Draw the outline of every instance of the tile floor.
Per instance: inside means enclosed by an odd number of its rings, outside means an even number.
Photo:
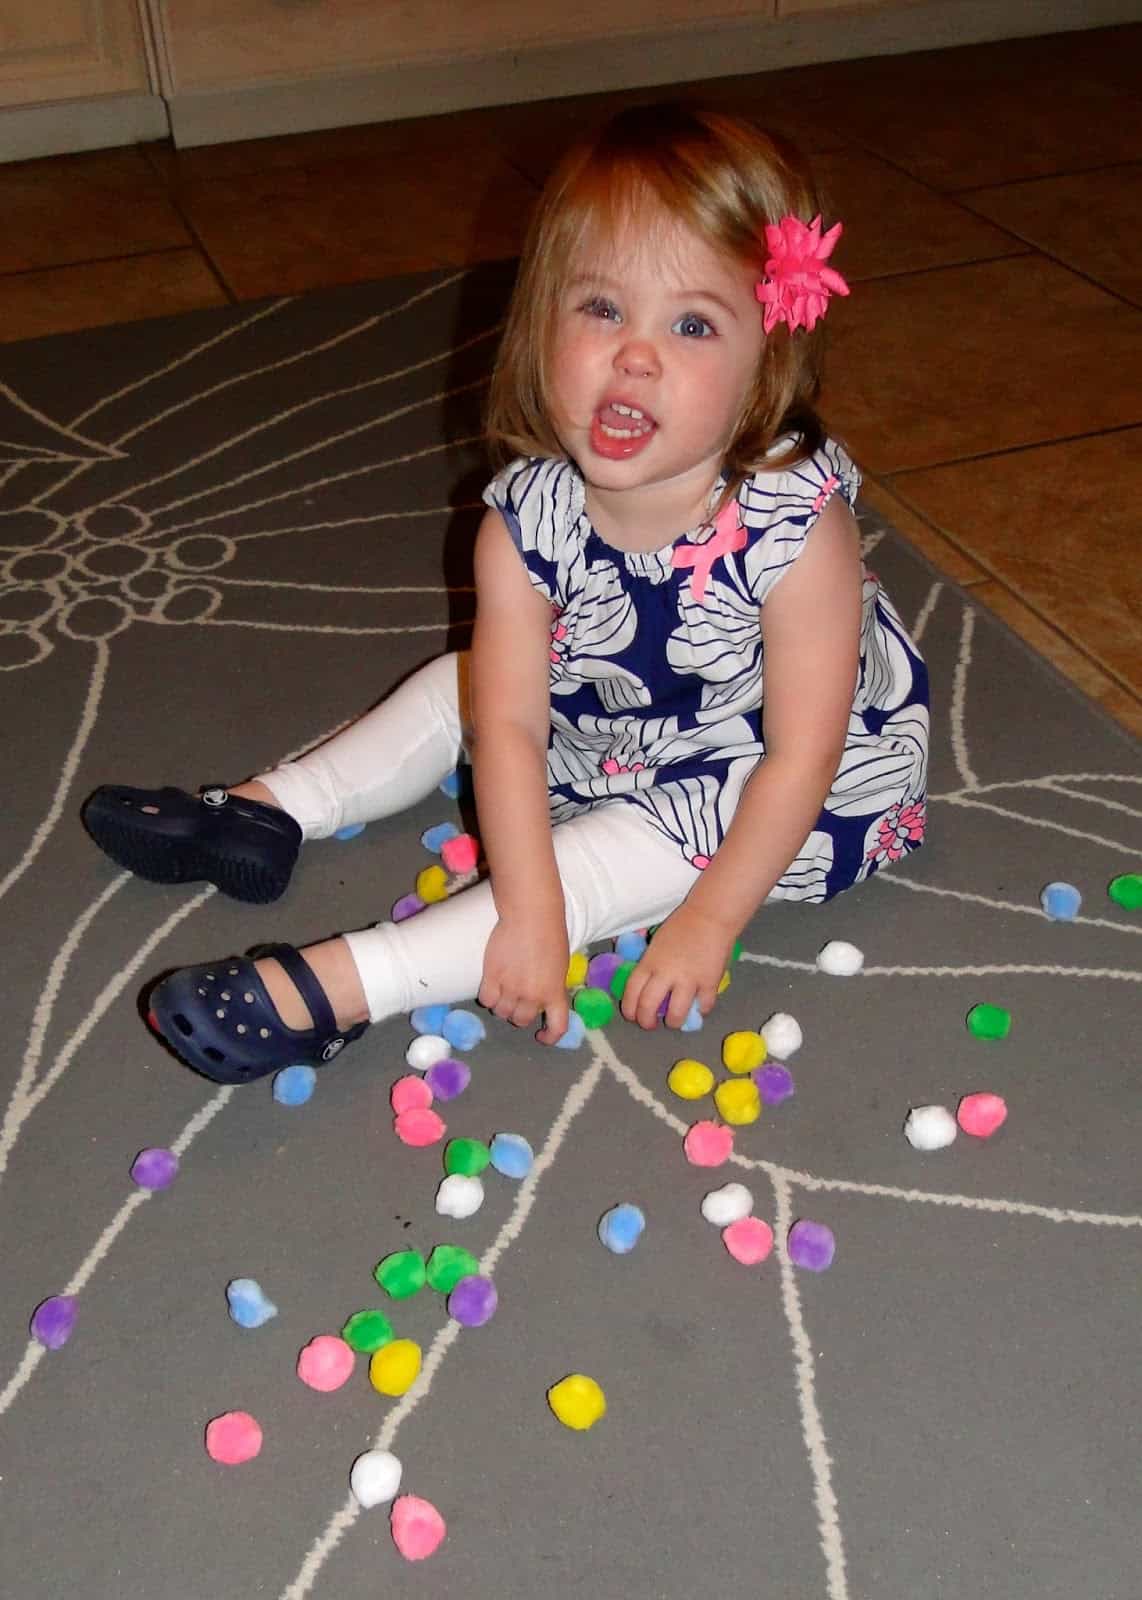
[[[1142,472],[1142,24],[712,81],[678,91],[748,112],[794,136],[812,155],[848,231],[837,258],[855,293],[835,306],[827,414],[868,472],[867,497],[943,571],[972,591],[1120,722],[1142,733],[1142,562],[1138,554]],[[177,152],[161,143],[0,167],[0,341],[515,254],[528,207],[547,165],[586,115],[657,90],[508,107]]]

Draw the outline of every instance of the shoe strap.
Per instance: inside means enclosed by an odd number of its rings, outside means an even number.
[[[289,944],[272,944],[260,947],[257,955],[276,959],[294,983],[309,1011],[315,1031],[322,1036],[344,1036],[345,1031],[339,1028],[327,995],[313,971],[297,949]]]

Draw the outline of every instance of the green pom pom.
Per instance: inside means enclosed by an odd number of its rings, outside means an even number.
[[[615,1012],[615,1003],[608,992],[600,988],[588,987],[577,991],[573,1001],[573,1007],[589,1028],[601,1028],[613,1019]]]
[[[740,958],[742,953],[743,947],[742,941],[740,937],[735,939],[731,953],[730,961],[731,965],[737,962]]]
[[[456,1138],[449,1141],[444,1151],[444,1168],[448,1175],[478,1176],[490,1164],[490,1150],[488,1145],[482,1141],[469,1138]]]
[[[479,1274],[480,1269],[478,1260],[467,1250],[460,1246],[444,1244],[436,1246],[429,1257],[427,1265],[427,1277],[429,1285],[440,1293],[449,1294],[462,1277]]]
[[[383,1290],[393,1299],[403,1299],[411,1297],[423,1288],[427,1280],[425,1260],[418,1252],[410,1250],[387,1255],[376,1267],[374,1277]]]
[[[1142,874],[1130,873],[1116,876],[1109,884],[1107,892],[1112,901],[1124,909],[1131,910],[1142,909]]]
[[[384,1313],[379,1310],[364,1310],[353,1314],[346,1322],[341,1333],[342,1339],[354,1350],[360,1353],[373,1353],[394,1339],[394,1330]]]
[[[1006,1038],[1010,1031],[1012,1019],[1010,1013],[1002,1007],[987,1003],[980,1003],[971,1008],[966,1019],[968,1030],[977,1038],[988,1040],[998,1040]]]
[[[621,1002],[629,978],[637,963],[632,961],[625,961],[617,965],[609,985],[609,992],[615,1001]]]

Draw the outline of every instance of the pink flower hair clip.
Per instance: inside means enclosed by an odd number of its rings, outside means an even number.
[[[766,335],[783,320],[792,332],[803,326],[810,332],[825,313],[831,293],[848,296],[849,287],[841,275],[825,264],[843,231],[843,224],[838,222],[822,236],[820,214],[808,226],[792,215],[786,215],[778,224],[767,224],[765,230],[766,246],[770,253],[764,268],[765,277],[755,285],[756,298],[764,305],[763,327]]]

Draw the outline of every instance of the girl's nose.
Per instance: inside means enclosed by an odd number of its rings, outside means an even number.
[[[630,377],[649,377],[657,375],[660,369],[656,346],[647,339],[631,338],[623,343],[616,354],[615,363],[618,370]]]

